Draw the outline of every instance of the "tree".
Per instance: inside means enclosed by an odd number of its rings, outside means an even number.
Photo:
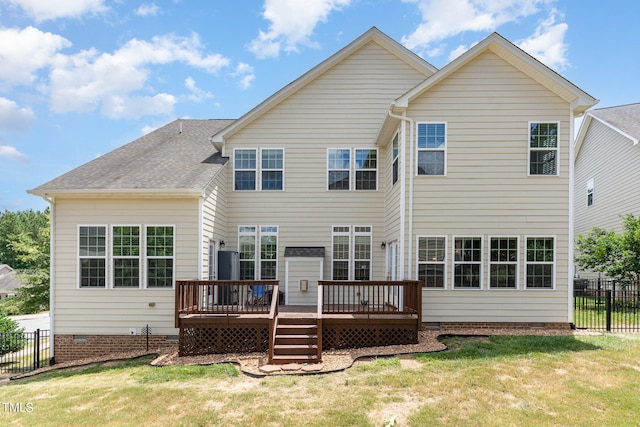
[[[23,236],[30,236],[33,246],[47,246],[46,256],[48,257],[49,236],[42,233],[43,228],[49,229],[49,210],[48,208],[43,212],[30,210],[26,211],[13,212],[7,211],[0,213],[0,262],[9,265],[17,271],[33,269],[35,267],[29,258],[19,257],[12,245]],[[40,251],[44,251],[43,247]]]
[[[636,217],[630,214],[622,216],[623,231],[619,234],[612,230],[605,230],[601,228],[595,227],[585,235],[578,235],[576,239],[576,254],[575,261],[578,266],[597,272],[601,272],[612,278],[624,281],[635,281],[640,280],[640,216]]]
[[[26,343],[26,338],[23,333],[24,332],[24,328],[19,327],[18,323],[1,312],[0,313],[0,355],[2,355],[17,351],[23,348]]]

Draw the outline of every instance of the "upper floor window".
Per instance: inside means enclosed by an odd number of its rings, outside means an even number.
[[[587,206],[591,206],[593,205],[594,189],[594,179],[590,179],[587,183]]]
[[[377,190],[377,183],[378,153],[377,149],[354,149],[344,148],[336,149],[330,148],[327,153],[328,185],[328,190]],[[355,175],[355,179],[351,178]]]
[[[559,123],[545,123],[531,122],[529,129],[529,175],[558,175],[558,133]]]
[[[79,236],[78,242],[79,264],[79,286],[93,288],[106,288],[106,272],[107,246],[106,226],[80,226],[78,230]]]
[[[392,174],[392,183],[394,184],[398,181],[399,171],[399,148],[398,133],[396,133],[393,139],[392,144],[392,155],[393,159],[392,160],[393,164],[392,169],[393,167]]]
[[[259,188],[262,190],[283,190],[284,168],[284,149],[260,149],[260,159],[258,159],[258,149],[234,149],[234,190],[255,190]]]
[[[446,123],[417,123],[417,150],[418,166],[417,171],[418,175],[429,175],[442,176],[446,174]]]

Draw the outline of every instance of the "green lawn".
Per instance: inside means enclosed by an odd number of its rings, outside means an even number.
[[[240,373],[231,364],[200,367],[150,367],[146,359],[69,371],[54,371],[0,386],[1,401],[14,405],[0,407],[1,425],[58,426],[102,425],[117,426],[380,426],[386,425],[433,426],[445,425],[462,426],[637,426],[640,416],[640,335],[599,335],[567,337],[538,337],[446,338],[449,351],[356,362],[355,366],[343,372],[321,375],[252,378]]]

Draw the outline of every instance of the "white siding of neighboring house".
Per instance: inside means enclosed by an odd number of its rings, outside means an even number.
[[[108,266],[107,289],[78,288],[78,225],[107,225],[109,237],[111,225],[174,225],[176,238],[175,279],[193,279],[198,277],[198,248],[200,240],[198,226],[198,198],[184,199],[135,199],[117,198],[93,199],[59,199],[55,202],[56,227],[55,232],[55,300],[54,329],[56,334],[101,334],[128,335],[130,328],[136,328],[138,333],[148,324],[154,334],[176,335],[178,330],[174,328],[174,307],[175,289],[110,289],[109,279],[111,274]],[[148,303],[156,303],[151,308]],[[111,263],[108,257],[107,266]]]
[[[331,247],[332,225],[373,226],[372,254],[373,258],[373,279],[384,278],[385,252],[380,246],[385,237],[385,190],[389,175],[386,147],[375,146],[376,135],[392,100],[423,80],[424,76],[374,42],[370,42],[236,134],[226,142],[225,152],[232,158],[226,171],[230,189],[228,196],[228,234],[227,249],[237,249],[237,231],[239,225],[277,225],[279,229],[279,279],[284,283],[285,271],[284,249],[288,246],[320,246],[326,249],[324,278],[331,279]],[[340,148],[378,148],[378,191],[327,191],[327,147]],[[233,191],[233,148],[284,148],[284,191]]]
[[[575,162],[574,198],[575,202],[575,235],[588,233],[594,226],[609,230],[622,231],[622,221],[620,215],[629,214],[640,215],[640,193],[637,186],[640,181],[640,146],[635,146],[631,140],[594,118],[590,123]],[[592,206],[587,206],[587,181],[594,179],[594,201]],[[582,277],[597,277],[597,273],[590,273],[578,269],[577,273]]]
[[[423,321],[428,322],[478,322],[568,322],[569,184],[570,108],[568,104],[493,53],[485,52],[411,103],[407,115],[417,121],[447,122],[447,177],[415,176],[413,236],[408,241],[416,246],[416,236],[447,236],[447,290],[423,290]],[[547,122],[560,122],[559,176],[528,176],[528,129],[530,121]],[[556,236],[556,290],[524,290],[525,276],[525,236]],[[519,236],[519,290],[488,290],[489,236]],[[453,237],[483,237],[482,290],[452,290]],[[417,255],[414,245],[411,262],[414,278],[416,274]]]

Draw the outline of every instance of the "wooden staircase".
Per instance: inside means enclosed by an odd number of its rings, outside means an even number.
[[[318,356],[318,331],[317,320],[313,317],[286,317],[278,316],[274,343],[273,354],[272,364],[307,363],[307,364],[320,363],[321,361]]]

